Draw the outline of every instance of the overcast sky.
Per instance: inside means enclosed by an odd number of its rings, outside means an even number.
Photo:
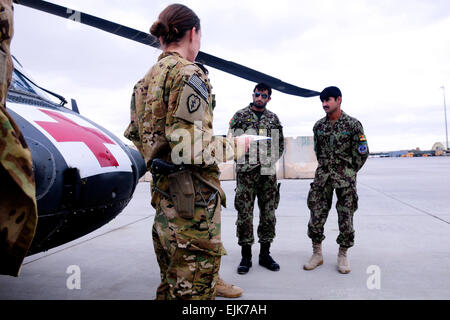
[[[330,85],[339,86],[343,94],[342,110],[362,121],[371,152],[417,148],[430,149],[436,141],[445,142],[444,102],[443,84],[449,98],[450,86],[450,0],[346,0],[298,1],[290,0],[254,1],[250,0],[208,1],[178,1],[192,8],[200,16],[202,27],[202,51],[242,64],[298,86],[319,91]],[[15,4],[15,33],[12,44],[12,52],[32,77],[42,86],[64,96],[68,100],[76,98],[81,113],[122,138],[129,121],[129,104],[133,86],[148,70],[160,54],[159,50],[70,21]],[[116,0],[52,0],[52,2],[147,32],[161,11],[174,1]],[[277,113],[284,127],[285,136],[311,136],[314,123],[324,115],[319,98],[301,98],[274,91],[268,108]],[[217,100],[214,122],[215,134],[225,134],[232,115],[250,103],[254,83],[209,68],[211,81]]]

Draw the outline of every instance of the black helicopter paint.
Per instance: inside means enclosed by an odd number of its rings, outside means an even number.
[[[72,110],[63,106],[66,102],[64,98],[38,86],[26,74],[19,62],[15,58],[15,66],[11,85],[7,99],[7,109],[20,127],[31,150],[36,184],[36,196],[38,208],[38,223],[36,233],[28,255],[47,250],[78,238],[91,232],[110,221],[124,209],[131,199],[140,177],[144,176],[146,169],[145,164],[139,152],[125,145],[121,140],[105,129],[79,114],[76,102],[72,99]],[[44,1],[36,0],[18,0],[19,4],[79,22],[154,47],[160,46],[158,40],[149,34],[80,12]],[[223,71],[254,82],[266,82],[274,89],[285,93],[302,97],[318,96],[318,92],[298,87],[244,66],[199,51],[196,61]],[[62,100],[60,104],[55,103],[48,97],[48,93]]]
[[[31,151],[36,185],[36,197],[38,209],[38,221],[36,233],[29,251],[28,255],[44,251],[80,237],[102,226],[114,218],[123,210],[130,200],[140,177],[144,175],[146,170],[144,161],[138,151],[128,147],[110,132],[79,114],[76,102],[72,100],[72,110],[54,102],[47,96],[46,92],[32,81],[22,68],[19,62],[14,58],[15,66],[7,99],[7,109],[20,128]],[[64,98],[55,95],[64,102]]]

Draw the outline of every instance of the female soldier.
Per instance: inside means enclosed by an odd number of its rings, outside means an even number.
[[[213,99],[206,69],[201,65],[194,63],[200,48],[201,39],[200,20],[192,10],[182,4],[173,4],[164,9],[150,29],[151,34],[159,39],[163,52],[159,57],[157,62],[134,88],[131,104],[131,122],[125,134],[139,149],[153,175],[152,184],[152,206],[156,209],[156,213],[152,232],[154,247],[161,273],[161,283],[157,290],[157,299],[215,299],[217,282],[225,289],[237,291],[239,296],[242,292],[240,288],[226,284],[218,278],[221,256],[226,253],[221,241],[221,204],[225,206],[225,195],[220,186],[218,162],[234,159],[234,145],[238,143],[248,149],[249,140],[234,140],[214,137],[212,128],[213,118]],[[153,163],[153,159],[159,159],[171,164],[184,164],[177,172],[169,175],[161,173]]]

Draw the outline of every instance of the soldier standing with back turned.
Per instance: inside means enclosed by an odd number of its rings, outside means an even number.
[[[215,299],[216,295],[228,297],[236,297],[242,294],[242,289],[227,283],[219,277],[221,258],[226,252],[221,240],[221,206],[226,204],[225,194],[220,185],[218,162],[230,160],[239,155],[234,152],[234,145],[243,144],[248,146],[251,140],[221,138],[213,135],[213,112],[214,104],[211,84],[204,66],[194,62],[201,45],[200,18],[189,8],[180,4],[172,4],[162,11],[157,20],[150,29],[151,34],[159,39],[163,51],[158,60],[134,88],[131,103],[131,122],[124,135],[136,145],[153,175],[151,188],[152,194],[151,204],[156,210],[152,233],[155,252],[160,269],[161,281],[156,294],[157,299],[182,299],[186,300]],[[169,168],[177,168],[174,172],[166,174],[154,162],[160,163]]]
[[[304,270],[312,270],[323,263],[322,249],[321,244],[324,239],[324,226],[332,204],[333,191],[336,190],[337,200],[336,208],[338,213],[339,235],[336,242],[340,245],[338,256],[338,272],[345,274],[350,272],[350,267],[347,257],[347,249],[354,245],[353,216],[358,207],[358,199],[356,185],[357,172],[362,168],[369,154],[368,146],[361,123],[356,119],[349,116],[341,110],[342,94],[338,87],[327,87],[322,92],[320,96],[326,116],[314,124],[314,148],[318,162],[318,167],[308,195],[307,204],[312,214],[308,226],[308,236],[312,239],[313,247],[313,254],[309,261],[304,265]]]

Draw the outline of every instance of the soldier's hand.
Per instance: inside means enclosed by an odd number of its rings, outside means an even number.
[[[247,153],[250,147],[251,142],[254,140],[254,137],[246,135],[243,135],[236,137],[235,140],[236,145],[242,145],[243,143],[244,147],[245,153]]]

